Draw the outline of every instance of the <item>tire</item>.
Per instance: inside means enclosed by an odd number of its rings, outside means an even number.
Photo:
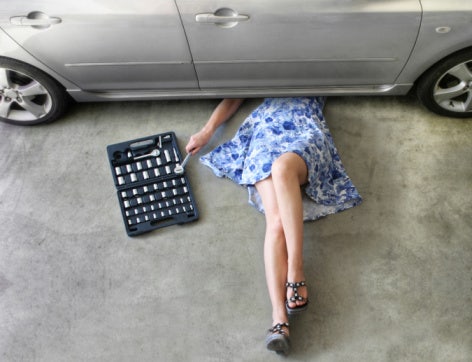
[[[417,96],[424,106],[434,113],[444,116],[456,118],[463,118],[472,117],[472,48],[464,51],[457,53],[445,59],[438,63],[426,72],[420,79],[417,84]]]
[[[65,113],[70,103],[70,98],[63,87],[52,78],[43,72],[27,64],[14,60],[0,57],[0,121],[16,125],[33,125],[55,121]]]

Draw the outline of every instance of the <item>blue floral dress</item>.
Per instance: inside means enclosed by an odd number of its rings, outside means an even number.
[[[304,208],[304,221],[312,220],[356,206],[361,202],[361,197],[347,174],[341,161],[322,112],[325,101],[325,97],[302,97],[298,98],[267,98],[245,120],[234,137],[200,158],[201,162],[212,169],[218,177],[227,177],[236,183],[247,187],[249,192],[249,203],[264,213],[261,199],[254,184],[270,176],[272,164],[282,153],[293,152],[305,159],[308,170],[308,182],[304,186],[305,193],[303,202]]]

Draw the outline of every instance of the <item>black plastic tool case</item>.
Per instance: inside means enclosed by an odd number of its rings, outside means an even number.
[[[198,212],[188,179],[185,173],[181,174],[174,173],[175,167],[183,162],[174,131],[128,141],[107,146],[108,157],[126,230],[129,236],[133,236],[171,225],[186,223],[198,219]],[[152,154],[153,151],[159,154]]]

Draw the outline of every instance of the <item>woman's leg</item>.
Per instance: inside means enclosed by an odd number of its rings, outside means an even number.
[[[266,232],[264,248],[264,257],[267,283],[273,310],[274,323],[286,322],[287,318],[285,307],[285,301],[288,295],[284,284],[288,281],[294,282],[304,280],[303,261],[303,210],[300,186],[307,182],[307,168],[303,159],[295,153],[287,153],[278,158],[273,164],[271,177],[259,182],[255,185],[262,200],[265,212],[266,222]],[[300,295],[306,298],[307,294],[306,287],[298,291]],[[303,304],[301,301],[295,303],[289,303],[290,308]]]
[[[272,167],[272,180],[279,210],[280,219],[283,226],[287,250],[287,263],[288,267],[287,276],[287,281],[292,282],[299,282],[305,280],[303,261],[303,209],[301,189],[300,186],[307,182],[308,171],[305,161],[298,155],[294,153],[286,153],[279,157],[274,163]],[[301,287],[298,292],[300,296],[307,298],[307,287]],[[297,306],[303,305],[306,301],[297,301],[295,302],[289,302],[289,307],[293,308]],[[293,296],[293,291],[289,288],[287,291],[289,297]]]
[[[264,260],[267,286],[272,306],[272,312],[273,324],[288,322],[285,306],[286,294],[285,285],[287,277],[287,251],[283,227],[280,219],[276,196],[271,176],[268,178],[259,182],[255,185],[262,200],[265,212],[266,224],[266,231],[264,245]]]

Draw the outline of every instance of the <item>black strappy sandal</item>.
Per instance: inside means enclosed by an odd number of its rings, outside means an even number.
[[[298,314],[306,310],[308,307],[309,300],[308,299],[303,297],[298,294],[298,288],[301,287],[306,287],[306,285],[305,281],[300,281],[302,282],[297,282],[293,283],[289,282],[286,283],[286,288],[292,288],[294,295],[286,301],[286,309],[289,316],[293,316]],[[305,303],[299,306],[293,307],[289,307],[289,303],[294,303],[298,301],[301,302],[305,301]]]
[[[283,329],[283,327],[289,328],[289,323],[279,323],[274,326],[268,330],[268,334],[266,338],[266,345],[267,349],[275,352],[279,354],[287,355],[290,350],[290,341],[289,337]]]

